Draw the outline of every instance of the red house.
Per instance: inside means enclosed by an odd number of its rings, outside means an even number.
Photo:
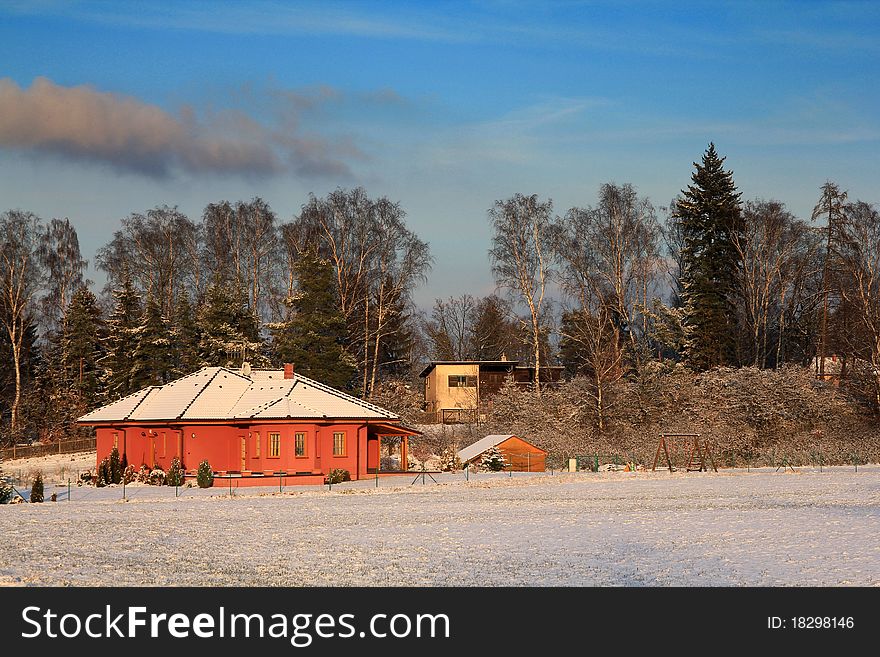
[[[320,484],[332,469],[346,469],[353,480],[388,471],[388,462],[400,463],[406,471],[408,438],[419,433],[402,425],[396,414],[295,373],[289,363],[284,370],[252,370],[246,365],[239,371],[221,367],[207,367],[162,386],[149,387],[80,417],[77,423],[96,427],[98,464],[116,447],[131,465],[158,465],[167,470],[175,456],[187,470],[195,470],[205,458],[218,475],[236,475],[237,485],[273,485],[264,476],[286,473],[285,483]],[[384,455],[395,453],[396,460],[380,459],[380,444]]]

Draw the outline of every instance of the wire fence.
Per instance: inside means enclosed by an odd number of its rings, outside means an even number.
[[[841,456],[829,457],[819,449],[808,452],[773,450],[765,454],[746,456],[720,450],[712,450],[712,460],[719,470],[739,468],[749,470],[753,468],[773,468],[777,470],[801,468],[816,468],[821,472],[824,468],[834,466],[852,466],[857,473],[859,467],[872,464],[865,453],[855,451]],[[655,458],[653,454],[635,452],[606,454],[596,452],[574,456],[563,462],[553,461],[553,467],[563,471],[576,472],[625,471],[651,471]],[[688,469],[690,455],[685,449],[670,448],[669,452],[673,470],[682,471]],[[660,458],[657,463],[656,470],[669,470],[665,458]],[[706,462],[703,469],[712,470],[712,462]],[[552,465],[548,460],[548,471]]]
[[[96,449],[96,437],[87,437],[65,441],[59,441],[48,444],[14,445],[8,448],[0,449],[0,460],[4,461],[45,456],[55,454],[63,454],[87,451]]]

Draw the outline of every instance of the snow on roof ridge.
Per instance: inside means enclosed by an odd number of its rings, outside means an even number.
[[[189,409],[207,388],[221,370],[226,368],[221,367],[217,367],[213,374],[208,379],[202,387],[189,402],[179,413],[175,419],[180,419],[186,414]],[[213,368],[207,365],[196,372],[186,376],[191,376],[195,374],[198,374],[206,370]],[[185,376],[178,380],[178,381],[187,377]]]
[[[386,409],[380,407],[343,392],[297,373],[295,377],[304,381],[336,396],[376,412],[384,413],[390,418],[395,418],[399,419],[398,415],[392,413]]]

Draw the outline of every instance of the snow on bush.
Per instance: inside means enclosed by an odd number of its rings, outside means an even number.
[[[210,488],[213,484],[214,476],[210,465],[207,460],[203,460],[199,465],[197,473],[197,483],[200,488]]]
[[[508,465],[504,457],[496,445],[485,451],[481,459],[481,469],[489,471],[500,471]]]
[[[172,460],[171,465],[167,473],[166,482],[168,486],[182,486],[185,480],[183,468],[178,458],[174,457]]]
[[[149,478],[149,484],[161,486],[165,484],[166,480],[166,475],[165,471],[161,468],[157,466],[150,471]]]
[[[350,481],[350,474],[348,470],[342,469],[332,469],[326,477],[325,479],[325,483],[330,484],[336,484],[340,483],[344,481]]]

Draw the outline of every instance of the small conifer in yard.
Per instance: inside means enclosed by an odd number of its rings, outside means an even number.
[[[210,464],[207,460],[203,460],[199,465],[197,473],[197,483],[200,488],[207,488],[212,487],[213,483],[214,477]]]
[[[42,474],[38,471],[33,480],[30,495],[30,502],[35,503],[40,503],[44,502],[44,488]]]
[[[180,486],[184,485],[184,470],[178,458],[173,458],[169,469],[166,476],[166,484],[170,486]]]
[[[111,451],[109,458],[107,483],[119,484],[122,480],[123,467],[122,466],[119,453],[118,448],[114,446]]]
[[[493,471],[501,471],[507,464],[499,449],[495,446],[493,446],[484,453],[481,459],[481,466],[484,470]]]

